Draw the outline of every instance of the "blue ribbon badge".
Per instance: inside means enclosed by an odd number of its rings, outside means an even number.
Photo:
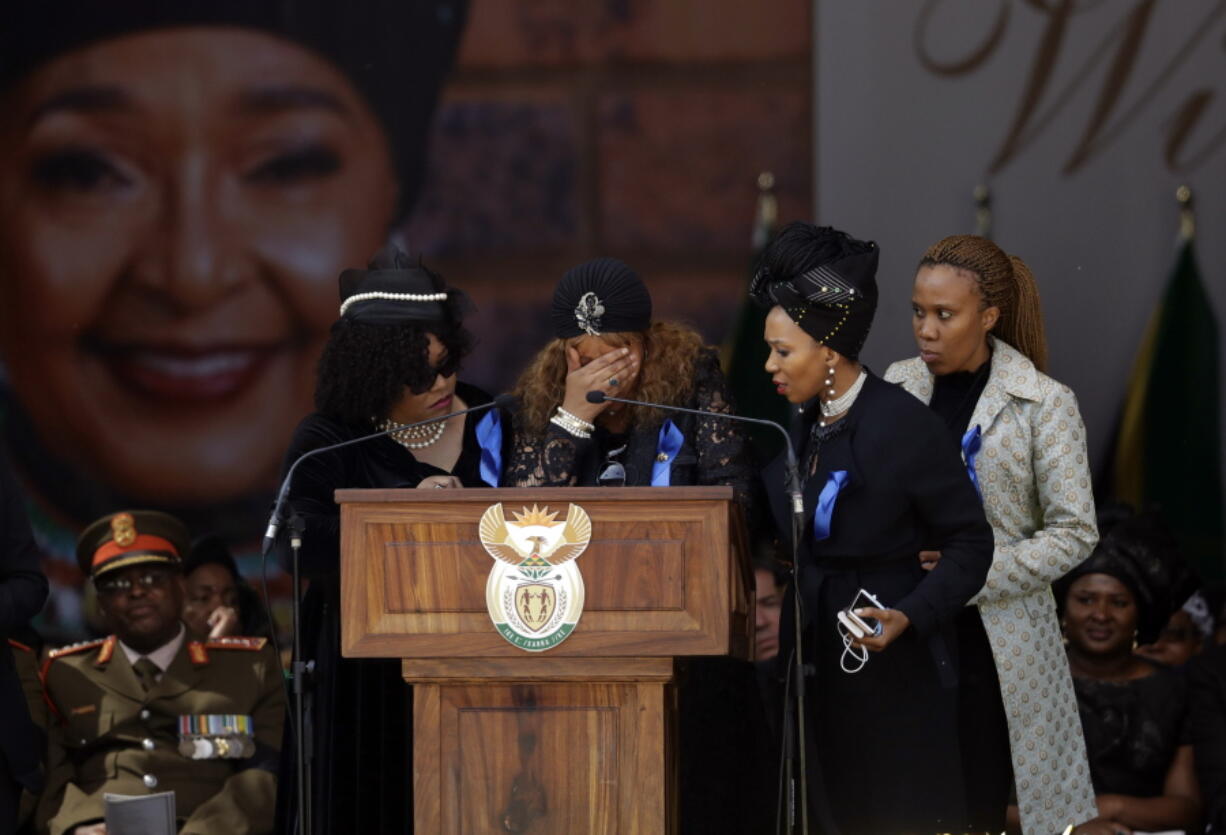
[[[503,432],[501,424],[501,414],[497,408],[492,408],[478,423],[475,433],[481,449],[480,464],[480,475],[483,481],[491,487],[498,487],[502,470],[502,454]]]
[[[981,425],[976,425],[965,433],[961,440],[961,446],[964,462],[970,478],[981,499],[982,495],[976,469],[976,458],[981,448]]]
[[[832,517],[838,495],[850,478],[846,470],[837,470],[830,473],[827,481],[818,498],[813,519],[815,541],[821,541],[830,537]]]
[[[659,432],[656,456],[652,466],[651,486],[670,486],[671,472],[672,463],[684,443],[684,436],[671,419],[666,419]]]

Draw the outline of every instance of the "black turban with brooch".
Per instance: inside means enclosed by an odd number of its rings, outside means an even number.
[[[1156,515],[1149,513],[1126,517],[1107,528],[1100,512],[1100,527],[1104,529],[1098,544],[1087,559],[1058,581],[1054,589],[1059,607],[1063,612],[1072,583],[1080,577],[1090,574],[1105,574],[1118,580],[1132,593],[1138,609],[1137,642],[1142,645],[1154,642],[1171,616],[1197,588],[1197,579],[1181,557],[1176,540]]]
[[[6,24],[0,31],[0,87],[6,88],[51,59],[98,42],[150,30],[190,26],[222,26],[256,30],[304,46],[334,65],[360,92],[382,124],[400,184],[399,213],[406,214],[421,187],[430,123],[442,84],[451,69],[467,12],[468,0],[262,0],[54,0],[9,0],[5,9]]]
[[[820,343],[853,360],[857,359],[870,331],[878,300],[876,280],[879,250],[875,243],[857,240],[836,229],[795,222],[785,227],[763,252],[750,287],[750,295],[764,307],[780,306],[798,326]]]
[[[554,292],[551,315],[555,336],[561,339],[606,333],[645,332],[651,325],[652,303],[648,290],[636,272],[625,263],[615,258],[601,257],[581,264],[568,271],[559,282]]]
[[[441,276],[427,269],[394,246],[388,245],[370,261],[367,269],[348,269],[339,277],[341,318],[347,321],[378,325],[421,324],[457,324],[471,306],[461,290],[447,288]]]

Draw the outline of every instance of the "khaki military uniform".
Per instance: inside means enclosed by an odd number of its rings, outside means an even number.
[[[174,791],[182,833],[239,835],[272,831],[276,789],[275,776],[285,705],[279,661],[262,638],[232,638],[207,641],[189,635],[162,676],[147,693],[115,636],[53,651],[42,670],[45,691],[55,714],[49,736],[48,780],[38,813],[39,830],[60,835],[77,825],[105,817],[103,792],[134,795]],[[251,717],[245,736],[229,737],[227,742],[205,739],[193,747],[192,738],[228,717]]]

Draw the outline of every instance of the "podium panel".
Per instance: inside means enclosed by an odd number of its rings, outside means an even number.
[[[492,628],[485,602],[485,582],[494,562],[477,537],[480,516],[491,505],[501,501],[508,514],[536,504],[564,514],[572,501],[585,508],[592,521],[592,542],[576,562],[587,590],[583,616],[573,634],[548,654],[568,656],[642,656],[747,655],[752,644],[751,589],[742,531],[728,487],[595,489],[340,490],[336,495],[342,505],[342,554],[361,554],[363,559],[342,559],[342,654],[351,657],[519,657],[525,653],[507,642]]]
[[[414,686],[414,809],[416,831],[435,833],[592,833],[657,835],[676,832],[677,758],[673,665],[676,656],[721,655],[750,658],[754,628],[752,580],[740,516],[728,487],[696,488],[584,488],[336,491],[341,507],[342,652],[349,657],[401,657],[405,680]],[[509,643],[495,628],[486,607],[486,582],[495,563],[477,534],[483,513],[499,502],[508,516],[537,507],[567,518],[569,504],[581,505],[591,520],[590,541],[575,561],[583,578],[584,610],[570,637],[545,652],[530,652]]]

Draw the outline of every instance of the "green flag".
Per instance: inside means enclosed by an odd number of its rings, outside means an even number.
[[[764,367],[769,352],[763,338],[765,318],[768,311],[759,307],[749,297],[747,280],[741,304],[722,352],[723,365],[737,413],[745,416],[776,421],[786,429],[789,424],[788,402],[777,394]],[[759,192],[752,235],[754,262],[777,232],[777,203],[773,191],[773,175],[765,172],[758,177]],[[783,441],[777,432],[765,427],[756,427],[749,434],[762,461],[768,461],[783,447]],[[752,279],[753,267],[752,263],[748,275]]]
[[[1114,495],[1138,508],[1157,507],[1179,540],[1185,557],[1205,581],[1226,578],[1219,422],[1219,366],[1217,325],[1197,267],[1192,234],[1184,236],[1160,306],[1155,310],[1137,356],[1126,397],[1112,463]]]

